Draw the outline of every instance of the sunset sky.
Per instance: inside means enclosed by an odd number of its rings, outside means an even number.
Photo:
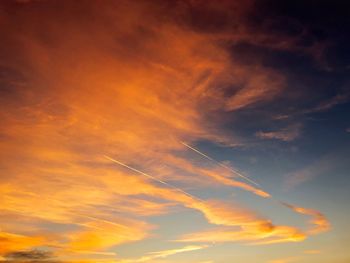
[[[340,0],[236,0],[1,0],[0,5],[0,262],[94,263],[350,263],[350,158],[350,4]]]

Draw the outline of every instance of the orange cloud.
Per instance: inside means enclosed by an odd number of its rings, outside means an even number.
[[[5,232],[0,232],[0,254],[6,254],[13,251],[25,250],[33,247],[41,245],[45,243],[45,239],[44,237],[36,236],[27,236],[21,235]]]
[[[184,242],[212,242],[216,243],[229,242],[244,242],[248,244],[257,245],[262,245],[278,243],[291,242],[299,242],[304,240],[308,236],[297,229],[293,227],[283,226],[275,226],[270,223],[266,223],[261,225],[253,226],[246,226],[239,228],[221,228],[184,235],[179,241]]]
[[[224,169],[213,168],[205,167],[199,167],[184,159],[173,156],[164,156],[159,158],[164,159],[164,162],[169,163],[179,169],[181,169],[192,174],[199,175],[203,175],[217,183],[229,186],[240,188],[253,193],[257,195],[265,198],[270,197],[270,194],[262,190],[247,183],[238,181],[232,176],[231,172]],[[195,182],[200,185],[203,184],[203,180],[198,180],[200,181]],[[186,180],[186,178],[181,178],[182,180]],[[188,180],[188,175],[187,178]]]
[[[250,68],[246,71],[250,73],[242,79],[244,88],[240,89],[237,93],[226,102],[226,108],[229,110],[237,110],[241,108],[249,106],[254,103],[273,99],[281,90],[284,85],[284,81],[282,77],[274,72],[254,68]],[[252,74],[254,77],[252,78]]]
[[[326,217],[320,212],[316,210],[299,207],[290,204],[284,203],[283,204],[291,209],[296,212],[302,214],[307,215],[311,217],[310,222],[311,225],[313,225],[313,228],[309,229],[308,232],[310,234],[316,234],[328,231],[330,228],[330,224]]]
[[[319,254],[322,252],[319,250],[306,250],[302,253],[306,254],[315,255],[315,254]]]
[[[147,255],[137,259],[131,260],[125,260],[125,262],[151,262],[158,258],[164,258],[180,253],[189,252],[203,249],[207,247],[206,245],[193,245],[191,246],[186,246],[181,248],[165,250],[161,251],[151,252]]]
[[[46,245],[61,253],[62,258],[72,252],[95,251],[108,254],[113,246],[148,238],[152,227],[144,216],[164,214],[175,203],[201,212],[210,224],[241,228],[238,232],[226,231],[221,238],[208,235],[209,239],[221,241],[236,240],[256,241],[273,238],[269,241],[300,240],[305,237],[293,228],[275,226],[246,209],[219,201],[202,201],[175,190],[159,186],[156,182],[119,167],[104,159],[103,155],[111,156],[167,182],[185,175],[171,176],[179,172],[173,167],[182,167],[181,171],[194,173],[197,181],[209,178],[217,183],[241,188],[267,198],[268,193],[190,162],[178,154],[185,149],[180,141],[192,142],[202,139],[233,145],[237,142],[221,128],[222,118],[211,118],[212,114],[233,111],[271,100],[284,88],[284,77],[260,65],[248,66],[232,60],[228,51],[212,35],[193,30],[177,22],[175,18],[164,16],[164,7],[156,2],[108,1],[104,4],[88,1],[83,5],[76,0],[60,6],[51,1],[30,1],[26,4],[6,4],[0,11],[1,34],[4,38],[0,44],[1,56],[5,61],[0,65],[8,73],[0,77],[7,87],[0,99],[0,162],[1,168],[0,185],[1,195],[0,204],[4,217],[28,218],[32,220],[17,222],[23,228],[14,228],[15,224],[7,224],[2,240],[2,253]],[[172,171],[165,175],[155,174],[159,161],[166,161]],[[42,232],[53,239],[37,237]],[[192,240],[201,240],[193,236]]]
[[[122,243],[130,242],[144,239],[146,236],[146,230],[150,228],[150,226],[144,223],[140,222],[134,222],[130,220],[126,222],[118,222],[117,220],[113,220],[113,222],[105,221],[106,222],[101,221],[95,222],[97,221],[87,222],[83,225],[88,228],[74,233],[69,234],[68,236],[71,241],[67,245],[68,250],[76,252],[83,251],[96,251],[118,245]]]
[[[268,263],[285,263],[294,262],[298,260],[298,257],[286,257],[288,258],[277,259],[269,261]]]

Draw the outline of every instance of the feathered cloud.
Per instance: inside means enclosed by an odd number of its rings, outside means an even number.
[[[0,154],[2,173],[0,180],[3,231],[0,240],[0,254],[5,255],[19,255],[17,251],[29,251],[37,247],[46,247],[54,251],[58,258],[74,258],[107,253],[107,259],[116,246],[149,238],[156,226],[147,221],[147,217],[170,213],[175,205],[200,212],[209,224],[221,226],[223,230],[187,235],[181,241],[243,241],[268,243],[304,240],[307,236],[294,227],[277,225],[238,204],[214,200],[201,200],[165,185],[158,185],[160,181],[175,181],[174,185],[188,183],[191,177],[201,186],[208,184],[207,179],[216,184],[241,188],[261,197],[270,197],[267,192],[236,177],[230,178],[214,166],[196,164],[183,157],[186,147],[179,142],[205,140],[233,145],[236,139],[223,129],[224,119],[212,118],[213,114],[232,112],[270,101],[286,87],[283,75],[260,64],[250,66],[231,59],[230,52],[221,45],[223,39],[252,41],[257,39],[266,44],[265,36],[253,37],[254,33],[242,28],[235,37],[224,33],[216,35],[202,29],[201,25],[188,25],[186,19],[177,20],[191,12],[184,6],[168,6],[159,2],[106,1],[102,6],[95,1],[75,1],[60,5],[51,1],[27,1],[25,5],[21,3],[6,3],[0,11],[1,33],[4,38],[0,44],[1,56],[5,62],[1,66],[7,73],[1,76],[2,89],[0,119]],[[144,261],[172,255],[176,253],[206,248],[196,245],[178,249],[162,251],[142,257]],[[108,155],[130,166],[153,176],[154,180],[120,167],[102,156]],[[250,3],[237,6],[237,19],[245,13]],[[168,16],[163,15],[165,10],[177,10]],[[291,138],[288,132],[279,139]],[[17,218],[10,223],[6,218]],[[161,167],[161,163],[167,164],[167,168]]]
[[[321,174],[329,171],[334,164],[335,160],[335,156],[330,155],[326,155],[315,161],[311,164],[302,169],[287,175],[285,180],[284,185],[285,190],[288,190],[293,189],[301,184],[308,182],[312,180]]]
[[[309,234],[316,234],[327,231],[330,229],[330,223],[322,213],[318,211],[313,209],[309,209],[292,205],[291,204],[283,203],[286,206],[290,208],[294,211],[298,213],[310,216],[311,218],[310,222],[313,226],[312,228],[308,230]]]
[[[294,124],[280,130],[274,131],[260,131],[256,133],[256,136],[262,139],[275,139],[288,142],[291,141],[292,141],[299,137],[299,136],[301,132],[301,125],[299,124]]]

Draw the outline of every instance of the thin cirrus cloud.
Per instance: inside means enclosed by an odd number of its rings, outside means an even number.
[[[256,136],[262,139],[274,139],[288,142],[291,141],[292,141],[299,137],[301,132],[301,124],[294,124],[280,130],[274,131],[260,131],[256,133]]]
[[[298,261],[298,257],[287,257],[285,258],[277,259],[269,261],[268,263],[285,263],[296,262]]]
[[[307,231],[310,234],[317,234],[319,233],[328,231],[330,228],[330,224],[329,222],[323,214],[318,211],[313,209],[309,209],[295,206],[287,203],[282,204],[289,208],[298,213],[310,216],[311,217],[310,222],[313,227]]]
[[[157,259],[160,259],[180,253],[184,253],[203,249],[209,247],[206,245],[194,245],[190,246],[186,246],[181,248],[165,250],[147,253],[147,255],[143,256],[142,257],[130,260],[125,260],[121,261],[121,263],[136,262],[148,262],[153,261]]]
[[[215,35],[185,26],[174,18],[161,16],[164,6],[145,2],[137,4],[130,1],[108,1],[102,6],[93,1],[86,1],[84,7],[77,1],[58,6],[52,1],[28,1],[25,3],[5,4],[1,12],[1,35],[6,36],[0,45],[5,62],[0,65],[7,74],[1,77],[2,84],[0,134],[1,138],[0,151],[2,173],[0,177],[2,225],[0,244],[0,254],[5,255],[16,255],[37,247],[47,247],[59,258],[74,258],[83,261],[94,255],[106,255],[106,260],[115,255],[113,251],[117,246],[150,238],[156,226],[147,220],[148,216],[168,215],[176,204],[201,214],[208,223],[222,228],[218,230],[185,235],[177,241],[196,242],[213,241],[217,242],[240,241],[254,243],[273,243],[305,240],[307,234],[292,226],[274,225],[270,220],[236,203],[213,199],[202,200],[159,184],[160,180],[186,184],[194,180],[203,182],[197,187],[207,186],[205,178],[216,184],[240,188],[261,197],[269,197],[268,193],[246,182],[242,182],[213,166],[195,164],[175,153],[186,151],[186,147],[178,142],[185,141],[190,143],[200,140],[231,144],[237,143],[222,127],[223,119],[210,117],[214,113],[232,112],[272,100],[285,88],[284,75],[260,65],[249,66],[232,60],[227,50],[217,43]],[[170,256],[176,253],[206,248],[206,245],[195,245],[141,256],[141,262]],[[157,178],[158,182],[134,173],[105,159],[103,155],[119,158],[125,163]],[[235,36],[233,41],[254,39],[247,30]],[[247,6],[237,9],[237,19],[244,14]],[[230,96],[226,96],[227,90],[214,87],[230,87]],[[160,167],[159,163],[167,163],[167,169]],[[11,223],[5,218],[18,218]],[[291,136],[287,134],[279,138],[284,139]],[[153,173],[157,171],[167,171],[163,174]]]
[[[337,161],[336,160],[336,156],[331,154],[329,155],[324,156],[310,165],[307,166],[302,169],[299,170],[289,174],[286,178],[284,182],[284,189],[288,191],[293,189],[305,183],[309,182],[313,180],[322,174],[328,172],[334,165]]]
[[[274,117],[274,119],[279,120],[289,119],[304,115],[325,112],[337,106],[347,103],[349,100],[349,92],[343,90],[342,90],[337,94],[331,98],[328,99],[320,102],[315,106],[308,109],[299,110],[295,110],[289,113],[285,114],[280,114]]]
[[[0,253],[3,255],[13,252],[26,249],[32,247],[43,244],[44,242],[43,238],[39,236],[28,236],[10,233],[5,232],[1,231],[0,234],[1,240],[1,244]]]
[[[184,242],[212,242],[216,243],[239,242],[243,242],[247,244],[256,245],[262,245],[278,243],[291,242],[298,242],[302,241],[306,238],[306,234],[302,232],[295,228],[286,226],[274,226],[268,223],[260,225],[252,226],[246,226],[241,229],[233,228],[216,228],[212,230],[204,231],[196,233],[187,234],[177,241]]]

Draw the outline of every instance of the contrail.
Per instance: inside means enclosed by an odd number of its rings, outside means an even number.
[[[204,201],[197,197],[179,188],[168,183],[157,178],[139,170],[121,162],[112,158],[108,156],[104,155],[105,158],[124,167],[129,169],[135,172],[145,176],[151,179],[169,187],[190,197],[198,201],[203,202],[205,202]]]
[[[209,160],[226,169],[243,178],[253,184],[260,187],[260,185],[252,180],[246,176],[245,176],[239,172],[224,164],[214,159],[200,151],[193,147],[192,147],[184,142],[181,141],[181,145],[182,144],[188,148],[199,154]]]
[[[105,158],[111,161],[131,170],[137,173],[145,176],[151,179],[169,187],[190,197],[200,202],[204,202],[205,201],[191,194],[186,192],[183,190],[172,185],[157,178],[139,170],[121,162],[112,158],[108,156],[104,155]],[[183,142],[180,142],[184,145],[190,149],[194,151],[208,159],[225,168],[254,184],[258,186],[260,186],[259,185],[250,179],[229,167],[219,162],[196,149]],[[278,203],[288,207],[291,208],[291,206],[274,198],[275,197],[271,197],[274,201]],[[299,212],[293,209],[291,209],[295,212],[299,213]]]
[[[181,141],[181,145],[182,144],[188,148],[199,154],[209,160],[227,169],[245,179],[254,184],[260,188],[260,185],[247,177],[236,171],[228,166],[214,159],[195,148],[193,147],[192,147],[184,142]],[[300,214],[300,211],[299,211],[292,206],[284,202],[280,201],[272,196],[271,197],[275,202],[288,208],[295,212]],[[261,188],[261,190],[262,190],[264,191],[265,190]]]

